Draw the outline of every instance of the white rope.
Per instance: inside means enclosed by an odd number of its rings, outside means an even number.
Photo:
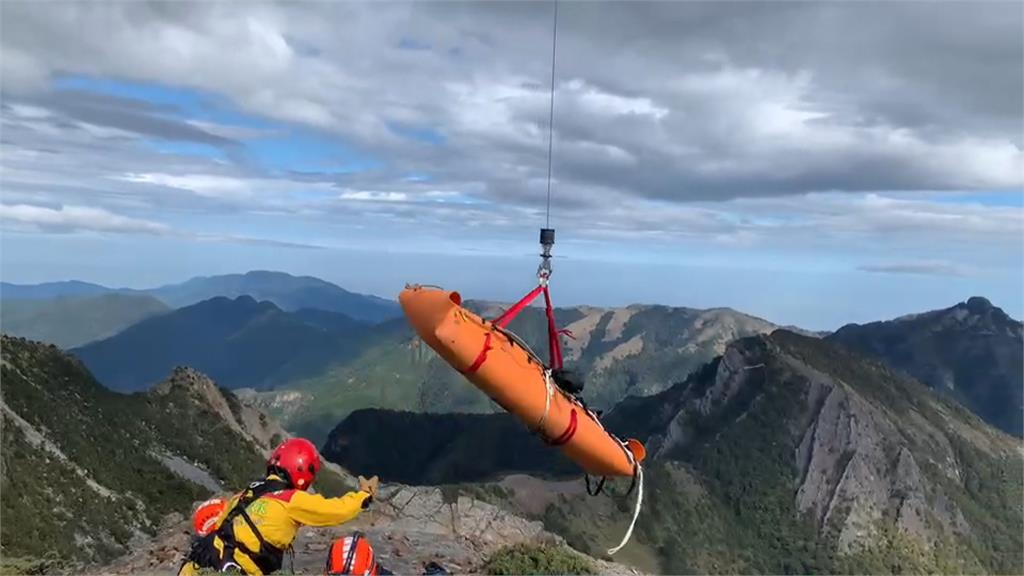
[[[614,555],[624,547],[630,540],[637,520],[642,506],[643,494],[643,476],[642,467],[637,462],[637,479],[638,487],[637,498],[634,511],[633,516],[628,529],[619,545],[606,551],[608,555]]]
[[[549,414],[551,402],[554,392],[554,388],[552,384],[551,373],[551,369],[544,369],[544,376],[546,389],[545,406],[544,411],[536,426],[536,432],[545,437],[543,427]]]
[[[608,555],[614,555],[624,547],[630,541],[642,506],[643,496],[643,472],[642,467],[626,444],[622,444],[623,450],[636,468],[637,498],[633,515],[629,526],[621,542],[615,547],[607,550]],[[556,389],[552,382],[552,373],[550,369],[544,369],[544,375],[546,390],[545,407],[544,412],[537,423],[536,430],[543,435],[543,427],[549,412],[552,398]],[[605,431],[603,425],[594,413],[578,402],[576,398],[566,394],[559,387],[560,392],[572,402],[578,405],[589,413],[602,431]]]

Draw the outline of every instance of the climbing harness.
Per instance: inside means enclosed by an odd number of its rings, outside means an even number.
[[[247,507],[261,497],[272,492],[282,491],[290,488],[289,483],[279,480],[266,480],[251,483],[245,493],[241,496],[236,504],[228,513],[215,533],[223,543],[223,560],[228,561],[234,558],[234,553],[236,549],[250,558],[265,574],[278,570],[282,567],[285,551],[270,544],[266,541],[247,511]],[[252,532],[259,543],[259,551],[254,551],[250,549],[243,543],[237,540],[234,530],[234,519],[240,516]]]

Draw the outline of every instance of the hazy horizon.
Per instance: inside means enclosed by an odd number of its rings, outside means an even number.
[[[843,291],[845,306],[831,307],[825,301],[807,302],[794,298],[780,298],[749,290],[749,285],[767,272],[762,270],[657,265],[655,271],[641,265],[621,263],[616,268],[602,262],[560,259],[556,261],[552,289],[556,306],[577,306],[620,307],[632,304],[644,304],[702,308],[726,307],[782,325],[790,325],[811,330],[835,330],[848,323],[864,323],[949,307],[975,296],[985,297],[1014,318],[1022,318],[1021,297],[1010,294],[991,294],[975,291],[969,282],[951,286],[926,298],[915,298],[914,291],[931,281],[928,277],[913,278],[902,284],[904,297],[880,302],[865,308],[859,298],[877,298],[879,287],[849,285],[859,275],[840,273],[797,273],[782,284],[815,282],[821,290]],[[233,268],[228,264],[198,273],[164,271],[141,277],[125,276],[122,270],[111,276],[92,276],[83,268],[83,275],[62,277],[24,276],[11,277],[4,270],[3,281],[19,284],[80,280],[114,288],[146,289],[183,282],[194,277],[262,271],[283,272],[297,276],[312,276],[335,284],[347,290],[394,300],[407,283],[437,284],[460,293],[467,299],[512,302],[530,289],[534,282],[531,258],[496,258],[489,256],[462,256],[434,255],[426,260],[423,255],[400,255],[398,259],[411,273],[395,270],[370,278],[340,271],[319,271],[316,261],[295,265],[289,269],[259,267]],[[658,275],[663,279],[685,282],[699,272],[696,283],[684,284],[676,295],[660,298],[657,287],[630,285],[629,274],[638,274],[647,277]],[[348,253],[350,265],[357,268],[380,256],[370,253]],[[328,250],[322,256],[332,256]]]

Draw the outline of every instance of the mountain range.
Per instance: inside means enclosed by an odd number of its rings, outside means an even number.
[[[355,294],[320,279],[254,270],[244,274],[203,277],[146,291],[117,290],[75,281],[30,286],[3,284],[0,320],[5,333],[44,340],[75,350],[106,384],[120,390],[143,390],[177,365],[191,365],[211,374],[222,386],[247,389],[240,393],[282,418],[290,428],[323,441],[340,418],[359,408],[375,407],[426,412],[492,412],[495,407],[417,340],[393,301]],[[965,404],[991,423],[1014,435],[1024,436],[1024,348],[1022,324],[983,298],[975,297],[949,308],[865,325],[847,325],[833,334],[816,334],[878,358]],[[729,309],[700,310],[659,306],[636,305],[610,309],[582,306],[557,309],[556,318],[571,336],[563,340],[566,361],[586,382],[585,396],[592,405],[607,410],[626,396],[655,394],[720,353],[731,340],[775,330],[773,323]],[[545,349],[546,327],[542,311],[531,306],[511,326],[533,349]],[[472,300],[466,305],[488,318],[501,314],[504,305]]]
[[[353,319],[372,323],[398,317],[402,314],[397,303],[374,296],[352,293],[332,283],[310,276],[294,276],[280,272],[262,271],[252,271],[247,273],[193,278],[183,283],[160,287],[147,291],[173,307],[187,306],[216,297],[235,298],[241,296],[250,296],[259,301],[269,301],[286,311],[313,309],[341,313]]]
[[[0,299],[35,300],[57,298],[70,298],[92,296],[110,293],[115,290],[101,285],[74,280],[67,281],[49,282],[37,284],[19,284],[4,282],[0,282]]]
[[[616,558],[654,573],[907,573],[1022,573],[1024,489],[1021,441],[988,425],[1012,428],[1013,390],[1020,390],[1020,324],[983,299],[973,298],[950,308],[863,326],[851,325],[823,338],[800,335],[735,311],[639,306],[617,309],[578,307],[556,310],[557,322],[571,330],[565,358],[585,376],[587,400],[604,409],[607,429],[647,442],[645,504],[633,542]],[[444,506],[467,497],[466,512],[484,504],[533,521],[594,557],[620,537],[633,506],[624,482],[610,482],[604,498],[587,498],[576,469],[491,403],[414,336],[403,318],[369,324],[323,308],[291,310],[246,295],[211,299],[154,314],[106,338],[63,352],[54,346],[6,336],[2,338],[3,502],[0,544],[6,559],[60,557],[64,570],[120,556],[144,535],[160,532],[168,516],[211,492],[251,480],[267,448],[290,430],[322,440],[324,456],[349,469],[423,487]],[[543,351],[546,328],[542,309],[527,308],[511,327],[532,347]],[[502,305],[476,301],[468,305],[489,318],[501,313]],[[321,487],[344,486],[342,476],[334,475]],[[67,509],[71,517],[36,512]],[[265,411],[286,417],[281,427]]]
[[[5,334],[53,343],[62,348],[71,348],[111,336],[147,318],[171,311],[168,306],[153,296],[136,294],[103,293],[89,296],[65,296],[41,299],[4,299],[0,304],[0,326]]]
[[[781,330],[739,340],[683,381],[655,395],[626,397],[604,420],[608,430],[646,440],[648,451],[644,508],[633,543],[623,554],[629,561],[655,573],[968,573],[1022,573],[1024,486],[1021,479],[1022,459],[1020,442],[988,426],[968,410],[876,360],[860,356],[838,344]],[[495,503],[538,518],[580,550],[597,554],[621,535],[633,501],[622,493],[629,481],[615,483],[604,498],[588,498],[579,484],[551,474],[565,469],[547,465],[553,451],[520,426],[510,426],[505,415],[396,415],[382,410],[354,413],[333,431],[323,453],[341,465],[372,466],[378,453],[379,469],[413,483],[472,482]],[[389,448],[410,442],[414,453],[441,454],[434,459],[392,457]],[[432,437],[438,428],[436,445],[416,436],[415,428]]]
[[[434,412],[491,412],[494,406],[419,342],[403,318],[363,323],[337,311],[347,299],[318,300],[309,296],[329,284],[319,280],[266,272],[196,279],[144,292],[111,291],[99,296],[83,297],[69,295],[106,290],[100,286],[75,282],[41,285],[35,291],[30,287],[4,285],[5,293],[19,297],[2,301],[5,318],[21,313],[19,322],[3,326],[11,334],[44,339],[72,349],[105,385],[120,391],[145,390],[179,364],[203,370],[224,387],[257,390],[256,402],[281,417],[291,429],[322,440],[343,415],[362,407],[379,407]],[[594,405],[608,408],[627,394],[652,394],[714,356],[732,339],[772,330],[772,323],[728,309],[701,310],[640,305],[619,309],[577,307],[557,309],[557,320],[574,335],[565,341],[566,361],[588,379],[587,396]],[[511,326],[532,346],[542,349],[546,335],[543,311],[528,307]],[[500,313],[502,305],[473,301],[468,306],[489,317]],[[373,307],[380,303],[372,299],[358,304],[364,318],[383,320]],[[155,304],[152,311],[134,312],[131,307],[142,301]],[[79,320],[100,311],[107,324]],[[158,309],[153,297],[179,309]],[[194,304],[189,301],[212,294],[217,295]],[[119,303],[119,310],[98,303]],[[301,303],[311,304],[309,308],[293,309]]]
[[[859,352],[874,356],[939,390],[944,390],[991,424],[1020,437],[1023,386],[1021,324],[982,298],[973,298],[949,308],[885,322],[847,326],[825,338]],[[626,397],[656,394],[723,352],[728,343],[744,337],[771,332],[777,327],[763,320],[728,309],[701,310],[639,305],[615,309],[582,307],[556,309],[557,324],[568,327],[574,338],[564,340],[566,365],[581,374],[586,384],[583,394],[591,405],[607,410]],[[281,418],[290,429],[322,441],[341,417],[357,409],[371,407],[422,412],[494,412],[498,408],[421,342],[402,319],[373,326],[359,341],[361,349],[345,361],[331,362],[313,376],[295,379],[272,390],[253,395],[253,401]],[[527,308],[509,326],[534,350],[546,349],[546,324],[542,309]],[[469,301],[466,305],[487,317],[496,317],[504,309],[498,304]]]
[[[143,390],[177,365],[196,366],[228,388],[245,388],[241,393],[282,419],[292,429],[323,441],[340,418],[359,408],[375,407],[426,412],[492,412],[495,407],[419,341],[402,318],[386,319],[398,311],[394,302],[354,294],[319,279],[256,271],[250,273],[198,278],[144,292],[114,291],[85,297],[110,288],[74,281],[31,286],[4,285],[0,315],[5,333],[50,341],[75,350],[106,384],[120,390]],[[961,402],[1001,429],[1024,436],[1022,325],[982,298],[973,298],[947,309],[862,325],[849,325],[826,337],[858,351],[878,357]],[[583,376],[587,400],[598,408],[609,409],[626,396],[655,394],[720,353],[732,340],[776,329],[770,322],[728,309],[699,310],[661,306],[636,305],[610,309],[583,306],[557,309],[556,317],[572,336],[563,341],[567,365]],[[533,349],[545,349],[546,327],[541,309],[530,307],[511,326]],[[504,305],[472,300],[466,305],[489,318],[501,314]],[[168,311],[161,301],[180,308]]]
[[[268,388],[316,373],[331,362],[343,361],[358,351],[360,335],[369,327],[340,313],[313,309],[285,312],[269,301],[258,302],[249,295],[235,298],[217,297],[142,321],[109,338],[93,342],[72,350],[105,385],[120,391],[145,390],[177,366],[191,366],[209,375],[224,387]]]
[[[720,354],[732,339],[768,332],[775,327],[769,322],[728,309],[703,310],[639,305],[616,309],[577,307],[555,309],[556,322],[570,330],[575,338],[565,340],[566,365],[576,370],[586,381],[585,398],[597,408],[609,408],[628,394],[650,394],[661,390],[670,382],[683,379],[694,368]],[[256,397],[257,403],[281,418],[290,429],[322,441],[341,417],[360,408],[373,407],[424,412],[492,412],[498,408],[419,340],[404,319],[381,324],[368,331],[361,342],[362,350],[348,361],[336,362],[313,377],[299,379]],[[546,320],[542,308],[526,308],[509,327],[535,350],[546,350]],[[497,317],[503,308],[498,304],[470,301],[465,305],[487,317]]]
[[[332,283],[309,276],[295,276],[280,272],[264,271],[251,271],[246,273],[199,277],[177,284],[172,284],[144,290],[124,288],[114,288],[78,281],[55,282],[32,285],[0,283],[0,296],[5,300],[30,300],[90,296],[113,293],[150,295],[172,308],[179,308],[217,297],[235,297],[247,295],[259,300],[269,301],[286,311],[317,309],[342,313],[354,319],[372,323],[398,317],[401,313],[397,302],[373,296],[350,292]]]
[[[949,308],[898,318],[891,321],[845,326],[829,337],[834,341],[883,360],[890,365],[904,371],[934,389],[956,399],[998,428],[1021,438],[1024,434],[1024,324],[1012,318],[985,298],[975,297]]]

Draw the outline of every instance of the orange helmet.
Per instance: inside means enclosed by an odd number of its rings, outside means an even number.
[[[285,441],[274,450],[267,462],[268,471],[276,471],[283,472],[294,487],[301,490],[307,490],[312,484],[321,467],[321,459],[315,446],[308,440],[301,438],[292,438]]]
[[[202,503],[196,510],[193,515],[192,520],[193,527],[197,535],[202,536],[206,536],[216,528],[216,521],[222,513],[227,505],[227,501],[220,498],[212,498]]]
[[[326,565],[326,574],[333,575],[377,576],[380,572],[379,566],[376,562],[372,548],[369,543],[361,532],[356,532],[352,535],[335,540],[330,547]]]

